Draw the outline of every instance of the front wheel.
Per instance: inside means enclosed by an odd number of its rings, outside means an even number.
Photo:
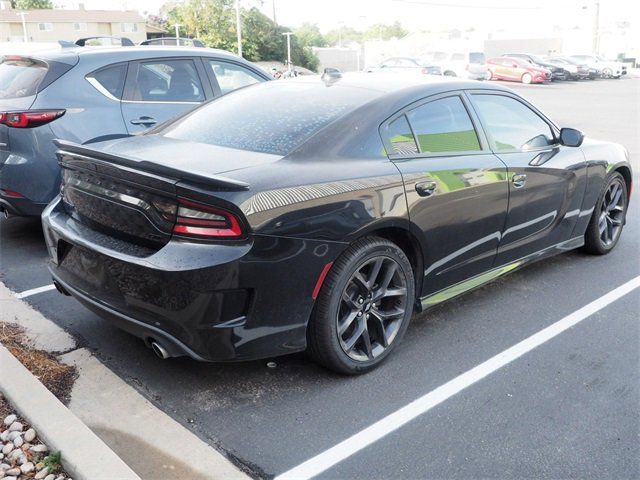
[[[308,339],[309,353],[316,362],[334,371],[345,374],[362,374],[378,366],[401,340],[410,320],[415,294],[415,283],[412,267],[405,253],[394,243],[378,237],[367,237],[351,245],[335,262],[324,282],[308,327]]]
[[[597,202],[585,235],[585,244],[583,248],[586,252],[597,255],[603,255],[609,253],[616,245],[622,232],[625,222],[628,203],[628,195],[626,182],[620,173],[614,172],[607,180]]]
[[[521,80],[523,84],[529,84],[531,83],[533,79],[531,75],[532,74],[526,73],[522,75]]]

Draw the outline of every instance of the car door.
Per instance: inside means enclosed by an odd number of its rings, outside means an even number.
[[[538,111],[519,97],[505,92],[493,92],[485,90],[467,92],[480,119],[493,151],[507,165],[509,185],[509,210],[495,265],[503,265],[571,239],[578,217],[591,214],[580,210],[586,185],[586,162],[581,149],[562,146],[558,143],[559,130]]]
[[[462,93],[454,92],[431,97],[398,113],[381,127],[381,132],[391,159],[403,175],[410,219],[421,239],[425,260],[423,294],[428,295],[483,272],[492,267],[506,217],[508,194],[506,179],[506,168],[503,162],[489,150],[485,137],[477,127],[477,120]]]
[[[228,60],[224,60],[216,58],[206,57],[203,60],[207,74],[210,79],[216,96],[225,94],[237,89],[242,88],[260,82],[268,81],[264,75],[244,65]]]
[[[199,58],[173,58],[157,58],[130,62],[121,110],[126,127],[130,134],[139,133],[188,111],[214,95],[201,62]]]

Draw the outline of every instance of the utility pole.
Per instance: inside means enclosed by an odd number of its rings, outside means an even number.
[[[23,39],[26,44],[29,41],[28,36],[27,26],[25,16],[29,14],[26,12],[20,12],[16,14],[21,17],[22,21],[23,33]]]
[[[285,33],[281,33],[287,37],[287,52],[288,68],[290,73],[292,71],[291,54],[291,45],[290,41],[291,35],[295,35],[294,34],[293,32],[283,32]]]
[[[276,0],[272,0],[272,8],[273,21],[277,26],[276,8]]]
[[[595,3],[595,19],[594,23],[593,42],[593,50],[595,54],[599,54],[599,28],[600,6],[600,1],[598,0]]]
[[[237,36],[238,50],[238,54],[241,58],[242,56],[242,43],[241,24],[240,9],[239,0],[236,0],[235,4],[236,8],[236,24]]]

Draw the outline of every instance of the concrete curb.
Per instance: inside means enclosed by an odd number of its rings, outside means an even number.
[[[62,451],[64,468],[74,479],[99,480],[141,480],[138,476],[100,439],[33,376],[4,346],[0,345],[0,368],[3,372],[0,376],[0,389],[5,397],[36,430],[39,436],[48,446]]]

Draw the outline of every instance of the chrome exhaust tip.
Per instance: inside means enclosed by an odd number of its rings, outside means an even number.
[[[170,355],[168,352],[162,345],[155,341],[151,341],[151,348],[154,353],[160,358],[164,360],[170,357]]]

